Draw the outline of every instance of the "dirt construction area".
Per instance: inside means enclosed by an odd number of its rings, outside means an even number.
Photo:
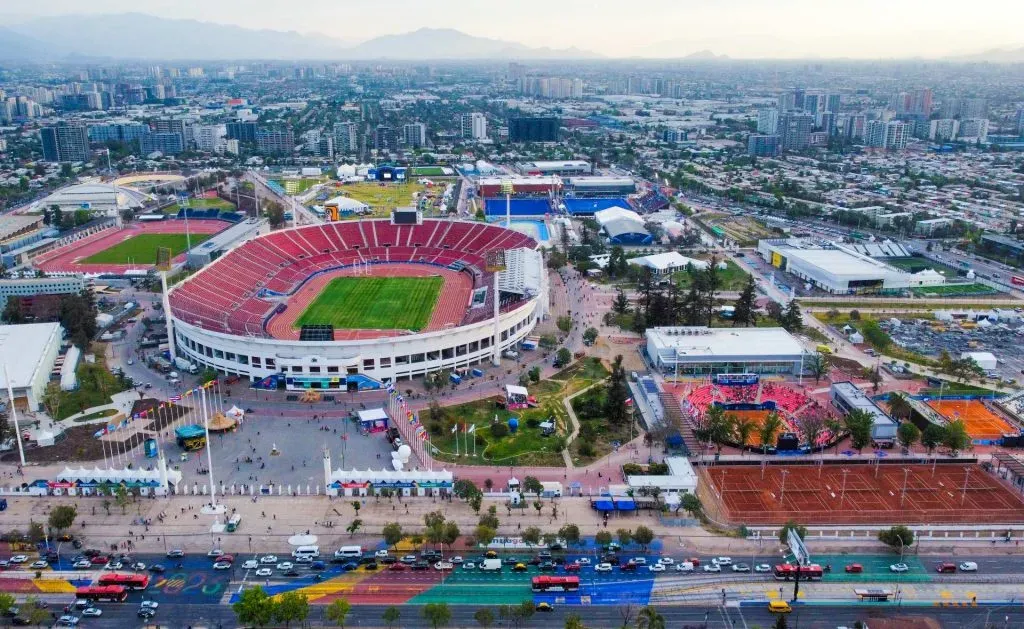
[[[718,515],[730,524],[761,525],[782,524],[790,520],[806,524],[874,524],[1009,523],[1024,522],[1024,500],[990,473],[974,464],[885,464],[813,465],[723,465],[698,468],[705,491],[701,502],[721,511]]]

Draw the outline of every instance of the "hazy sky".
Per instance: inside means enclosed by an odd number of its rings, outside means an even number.
[[[164,17],[187,18],[258,28],[321,33],[358,42],[378,35],[404,32],[423,27],[454,28],[470,34],[556,48],[575,46],[610,56],[679,56],[704,49],[736,57],[931,57],[984,51],[991,48],[1024,48],[1024,3],[1020,0],[855,0],[647,0],[513,0],[506,2],[465,0],[119,0],[50,0],[4,6],[0,10],[21,17],[84,13],[142,12]]]

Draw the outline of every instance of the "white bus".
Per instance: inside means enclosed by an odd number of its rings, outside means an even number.
[[[292,552],[292,556],[297,559],[303,557],[318,558],[320,555],[319,546],[300,546]]]

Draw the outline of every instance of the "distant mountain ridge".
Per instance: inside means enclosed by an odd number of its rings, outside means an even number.
[[[495,59],[518,58],[544,59],[597,58],[595,53],[571,48],[562,50],[529,47],[520,43],[472,36],[456,30],[423,28],[409,33],[382,36],[354,45],[349,41],[320,34],[304,34],[292,31],[256,30],[237,26],[182,19],[167,19],[140,13],[125,13],[109,15],[75,15],[39,18],[0,29],[0,60],[54,60],[68,56],[120,59],[182,60],[243,59],[297,60],[306,59],[344,60],[375,59]]]

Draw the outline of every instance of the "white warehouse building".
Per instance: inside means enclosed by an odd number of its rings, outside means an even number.
[[[804,349],[796,338],[782,328],[718,328],[678,327],[649,328],[646,332],[646,351],[654,367],[663,373],[681,376],[702,376],[714,374],[785,374],[798,375],[803,372]]]
[[[892,292],[914,287],[936,286],[944,283],[944,278],[934,271],[926,270],[913,274],[901,270],[857,252],[853,249],[835,244],[823,247],[804,242],[798,239],[759,240],[758,251],[763,259],[774,267],[787,272],[821,290],[835,294],[850,294]]]

